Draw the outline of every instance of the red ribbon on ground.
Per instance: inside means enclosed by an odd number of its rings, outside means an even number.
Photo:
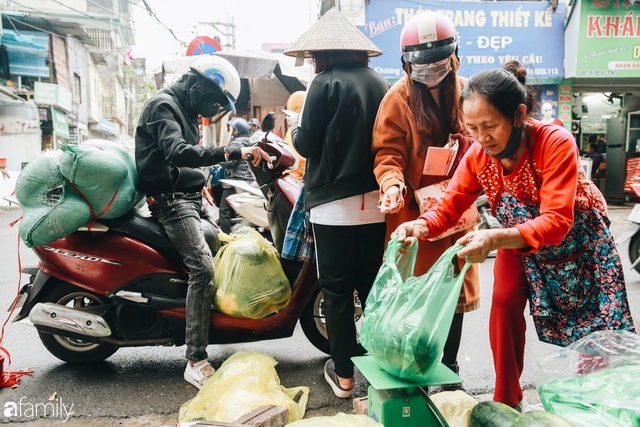
[[[26,369],[18,371],[5,371],[4,368],[5,357],[2,353],[6,354],[6,358],[8,362],[7,368],[10,368],[11,364],[11,357],[9,352],[4,346],[0,345],[0,387],[12,387],[18,384],[23,376],[31,374],[35,372],[30,369]],[[19,248],[20,246],[20,238],[18,235],[18,267],[19,277],[18,286],[14,303],[11,307],[6,320],[4,321],[0,330],[0,344],[4,343],[3,342],[5,327],[15,311],[17,299],[21,286],[21,261]],[[14,221],[10,225],[13,227],[23,216]]]

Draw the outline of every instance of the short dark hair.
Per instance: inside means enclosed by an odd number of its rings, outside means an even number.
[[[491,104],[500,111],[503,116],[511,120],[515,119],[515,113],[519,104],[525,104],[529,108],[527,100],[528,96],[528,91],[524,84],[512,73],[502,68],[479,71],[470,77],[462,92],[461,97],[462,101],[475,96],[482,96]]]
[[[313,58],[315,65],[315,72],[318,73],[325,71],[331,68],[335,65],[343,64],[358,63],[365,65],[369,65],[369,57],[367,51],[360,51],[348,50],[344,51],[334,50],[328,51],[318,51],[310,52]]]

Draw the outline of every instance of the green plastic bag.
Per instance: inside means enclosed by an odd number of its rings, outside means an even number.
[[[543,371],[543,377],[550,377],[538,386],[538,392],[545,410],[563,417],[577,427],[640,427],[640,354],[640,338],[637,334],[624,330],[602,330],[593,333],[567,346],[539,359],[538,363]]]
[[[456,275],[453,259],[463,246],[455,245],[446,250],[428,272],[418,278],[412,275],[418,248],[417,244],[411,245],[404,254],[399,253],[403,243],[393,239],[388,242],[385,260],[379,271],[367,300],[360,335],[361,342],[381,368],[393,375],[402,379],[417,382],[425,380],[429,375],[440,359],[459,297],[465,273],[471,264],[466,263],[461,272]]]

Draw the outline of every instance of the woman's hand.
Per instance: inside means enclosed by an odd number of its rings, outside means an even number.
[[[292,124],[299,122],[299,113],[293,112],[288,113],[290,114],[285,113],[285,119],[288,127],[290,127],[294,125]]]
[[[457,243],[466,246],[457,253],[458,258],[464,258],[467,262],[478,263],[483,262],[491,251],[499,249],[519,249],[530,250],[531,246],[524,238],[518,229],[514,228],[508,228],[484,230],[473,231],[458,239]]]
[[[396,213],[400,211],[404,205],[404,200],[402,192],[398,186],[390,186],[384,194],[382,198],[381,203],[379,207],[381,213],[386,214],[392,214]]]
[[[406,222],[399,225],[396,229],[391,235],[392,238],[396,238],[406,246],[411,244],[418,238],[423,237],[427,237],[429,234],[429,230],[424,219],[419,219],[411,221]]]
[[[270,165],[272,164],[272,160],[267,152],[256,146],[252,147],[245,147],[241,148],[241,154],[242,158],[246,158],[247,154],[252,156],[251,162],[254,167],[259,166],[262,160],[266,161]]]
[[[456,243],[466,246],[457,253],[458,258],[464,258],[467,262],[474,263],[483,263],[491,251],[499,248],[499,236],[502,230],[479,230],[468,233],[459,239]]]

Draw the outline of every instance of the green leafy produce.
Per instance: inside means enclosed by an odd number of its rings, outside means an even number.
[[[501,402],[489,401],[481,402],[474,406],[469,415],[469,427],[512,427],[515,421],[521,414],[511,407]]]

